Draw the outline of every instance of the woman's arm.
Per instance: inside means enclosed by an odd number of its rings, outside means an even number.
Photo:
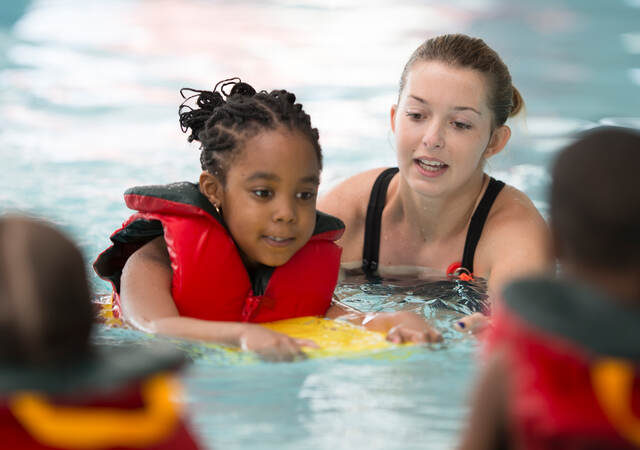
[[[172,269],[164,238],[159,237],[144,245],[129,258],[124,267],[121,279],[121,302],[125,319],[135,327],[144,331],[190,339],[209,341],[239,347],[245,350],[253,351],[270,360],[288,360],[303,355],[301,346],[316,346],[311,340],[295,339],[268,329],[257,324],[209,321],[180,316],[171,294]]]
[[[364,231],[367,207],[372,186],[379,173],[384,169],[378,168],[357,174],[341,182],[319,198],[317,204],[317,209],[321,211],[339,218],[345,223],[345,231],[341,239],[336,242],[343,250],[341,259],[343,264],[356,263],[358,267],[361,263],[364,241]]]
[[[498,296],[505,285],[519,277],[538,274],[553,270],[554,264],[549,227],[528,197],[523,193],[512,187],[506,186],[500,204],[496,204],[495,210],[488,219],[476,253],[476,273],[488,279],[488,292],[490,299]]]
[[[335,301],[324,316],[331,319],[342,318],[356,325],[360,325],[372,331],[387,333],[387,339],[394,343],[413,342],[417,343],[434,342],[438,342],[442,340],[442,335],[434,328],[422,317],[412,312],[406,311],[402,311],[390,313],[364,313],[356,310],[345,305],[340,302]]]

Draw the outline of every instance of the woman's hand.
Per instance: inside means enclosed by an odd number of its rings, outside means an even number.
[[[469,315],[465,316],[457,321],[454,325],[454,329],[460,332],[465,333],[469,332],[475,335],[478,335],[487,330],[491,325],[491,319],[487,316],[481,313],[477,312]]]
[[[411,342],[415,343],[436,342],[442,341],[442,337],[441,333],[430,325],[425,318],[412,312],[403,311],[392,313],[381,313],[377,315],[389,315],[386,317],[382,317],[390,326],[387,333],[387,340],[394,343],[400,343]]]
[[[431,326],[424,317],[413,312],[405,311],[393,312],[371,313],[365,314],[334,299],[333,303],[327,312],[325,317],[332,319],[336,319],[340,317],[354,324],[363,326],[369,330],[387,333],[387,340],[394,343],[400,343],[411,342],[415,343],[438,342],[442,341],[442,336],[440,332]]]
[[[256,324],[246,324],[239,337],[239,345],[243,350],[255,352],[263,359],[270,361],[291,361],[295,359],[304,358],[306,354],[302,351],[302,347],[318,347],[313,340],[293,338],[281,333],[277,332]]]

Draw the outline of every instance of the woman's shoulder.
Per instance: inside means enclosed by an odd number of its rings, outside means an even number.
[[[548,225],[533,203],[525,193],[510,185],[505,185],[496,199],[487,219],[478,248],[476,257],[482,272],[490,273],[494,285],[502,285],[508,280],[518,275],[549,268],[552,260],[550,249],[550,233]]]
[[[387,168],[375,168],[351,176],[341,181],[320,197],[317,205],[319,210],[338,217],[347,222],[351,216],[352,217],[366,214],[366,210],[372,186],[379,174]]]
[[[487,221],[495,226],[501,227],[504,226],[525,225],[529,224],[546,226],[545,222],[535,205],[526,194],[513,186],[506,184],[500,193],[497,197],[488,217]]]

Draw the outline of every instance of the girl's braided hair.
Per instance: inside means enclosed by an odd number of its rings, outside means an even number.
[[[200,159],[202,169],[216,176],[224,183],[226,173],[232,158],[248,139],[265,130],[272,130],[284,125],[292,131],[297,130],[309,139],[314,148],[320,168],[322,167],[322,157],[318,130],[312,127],[309,115],[304,112],[301,104],[295,102],[296,98],[294,94],[284,90],[263,91],[257,92],[253,87],[236,77],[218,82],[212,91],[183,88],[180,92],[185,101],[179,107],[180,127],[186,134],[190,128],[192,133],[188,136],[189,143],[195,140],[201,143],[201,152]],[[187,104],[195,98],[196,108]],[[188,96],[184,92],[193,94]],[[227,92],[229,85],[231,89]]]

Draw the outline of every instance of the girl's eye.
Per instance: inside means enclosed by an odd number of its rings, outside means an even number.
[[[272,192],[270,190],[264,189],[255,189],[251,192],[257,197],[263,199],[265,199],[271,196],[272,196]]]
[[[316,193],[314,192],[301,192],[296,195],[296,196],[298,199],[305,200],[311,200],[315,198],[316,197]]]
[[[301,192],[297,194],[297,197],[302,200],[310,200],[315,198],[316,194],[315,192],[308,191],[306,192]]]
[[[453,122],[452,122],[455,128],[463,130],[467,130],[472,128],[473,127],[469,124],[463,122],[455,121]]]

